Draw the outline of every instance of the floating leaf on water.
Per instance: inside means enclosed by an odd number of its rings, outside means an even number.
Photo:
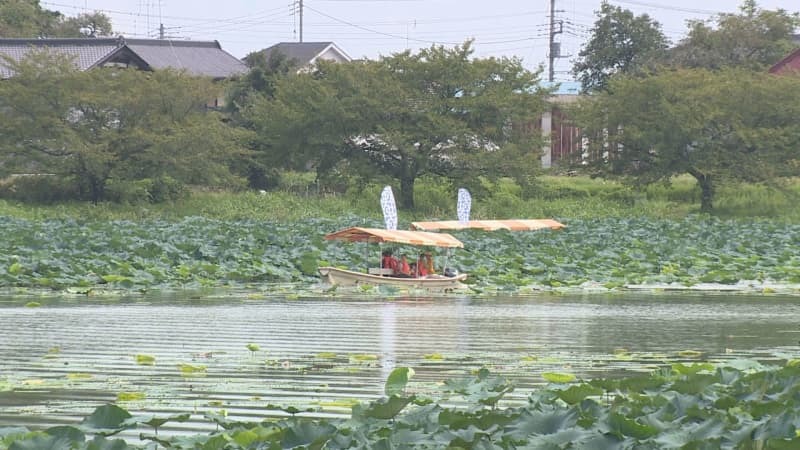
[[[427,360],[432,360],[439,361],[444,360],[444,358],[442,354],[438,353],[433,353],[431,354],[427,354],[423,355],[423,358]]]
[[[90,415],[85,418],[81,423],[83,426],[95,429],[112,429],[120,431],[124,428],[135,425],[126,424],[126,421],[132,417],[128,411],[115,405],[108,404],[99,407]]]
[[[316,354],[316,358],[323,359],[335,359],[337,356],[337,354],[333,352],[321,352]]]
[[[155,363],[155,357],[150,355],[142,354],[136,354],[134,358],[135,358],[136,363],[140,365],[154,365]]]
[[[194,365],[186,363],[179,363],[178,367],[180,371],[183,375],[204,375],[208,368],[204,365]]]
[[[260,350],[260,346],[258,344],[254,343],[248,343],[246,346],[246,348],[250,351],[254,353]]]
[[[538,357],[532,355],[528,355],[521,358],[520,357],[520,362],[525,363],[532,363],[537,361],[538,359]]]
[[[217,400],[211,400],[207,402],[208,406],[219,407],[223,406],[223,401]]]
[[[541,374],[545,380],[554,383],[568,383],[573,381],[577,378],[575,375],[567,373],[545,372]]]
[[[341,399],[326,401],[320,401],[316,403],[323,408],[345,408],[349,409],[356,405],[361,403],[359,400],[350,398],[352,399]]]
[[[121,402],[134,401],[144,400],[146,398],[146,394],[142,392],[121,392],[117,394],[117,401]]]
[[[681,363],[675,363],[671,366],[673,371],[681,375],[691,375],[696,374],[702,371],[711,372],[716,368],[711,364],[707,363],[697,363],[689,365],[685,365]]]
[[[703,354],[702,352],[694,350],[684,350],[678,352],[678,355],[685,358],[700,358]]]
[[[67,379],[72,380],[84,380],[93,378],[93,375],[88,373],[68,373],[66,376]]]
[[[800,359],[791,359],[786,362],[786,366],[789,367],[800,367]]]
[[[25,307],[31,308],[35,308],[40,307],[42,306],[40,302],[32,301],[25,304]]]
[[[371,354],[357,354],[349,356],[351,361],[360,362],[377,361],[378,359],[379,358],[375,355]]]

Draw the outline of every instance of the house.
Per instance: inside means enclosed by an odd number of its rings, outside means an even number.
[[[262,51],[264,55],[268,60],[273,53],[279,53],[287,57],[288,60],[293,61],[300,70],[307,70],[311,67],[319,60],[326,60],[336,62],[349,62],[353,59],[348,55],[333,42],[282,42],[267,48]]]
[[[769,69],[769,73],[778,74],[782,74],[795,73],[800,74],[800,47],[785,57],[780,61],[774,65]]]
[[[539,128],[545,141],[542,151],[541,162],[543,168],[549,168],[562,159],[573,153],[581,153],[582,146],[581,130],[572,124],[564,112],[562,106],[575,102],[579,99],[581,85],[578,81],[553,83],[549,82],[542,83],[544,88],[556,87],[550,99],[551,106],[550,110],[544,112],[539,122]]]
[[[122,37],[114,38],[20,39],[0,38],[0,55],[4,55],[16,61],[21,60],[34,49],[46,49],[71,56],[80,70],[89,70],[96,67],[131,67],[148,71],[166,69],[185,70],[189,75],[209,77],[215,80],[221,80],[245,73],[249,69],[243,62],[223,50],[218,41],[165,40],[149,39],[129,39]],[[14,72],[0,60],[0,79],[13,78]],[[223,102],[220,97],[209,102],[209,106],[218,106]]]

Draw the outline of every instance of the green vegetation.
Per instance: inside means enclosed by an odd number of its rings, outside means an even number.
[[[39,195],[55,195],[54,200],[80,199],[95,202],[109,200],[121,202],[133,200],[160,202],[181,198],[184,184],[233,187],[241,184],[231,170],[235,162],[246,158],[244,143],[250,136],[244,129],[232,127],[224,123],[220,114],[207,110],[204,103],[220,93],[221,87],[210,81],[167,70],[150,72],[101,68],[81,72],[67,57],[43,50],[34,52],[21,61],[6,61],[16,75],[0,85],[0,153],[4,174],[33,174],[14,181],[19,185],[5,195],[35,201],[44,200],[31,195],[31,179],[41,184]]]
[[[109,17],[100,12],[82,13],[72,17],[68,17],[60,12],[46,9],[41,7],[39,0],[5,0],[0,3],[0,36],[6,38],[18,38],[22,37],[37,38],[48,37],[52,38],[99,37],[109,37],[114,35]]]
[[[590,168],[600,174],[619,178],[634,186],[644,186],[671,180],[675,175],[688,174],[695,178],[701,190],[700,202],[702,211],[711,213],[716,190],[720,184],[733,181],[761,182],[779,187],[787,176],[796,175],[800,162],[795,150],[800,144],[800,131],[796,119],[800,112],[800,77],[784,76],[740,70],[709,71],[702,69],[681,69],[662,72],[648,76],[618,76],[610,81],[608,91],[587,98],[575,111],[588,139],[587,152],[593,156]]]
[[[417,180],[427,175],[468,181],[475,176],[512,176],[521,181],[532,178],[539,165],[534,148],[541,148],[541,135],[506,125],[534,123],[545,109],[548,91],[540,87],[538,75],[523,68],[520,60],[503,58],[475,58],[468,42],[450,49],[437,45],[413,54],[409,51],[349,64],[320,61],[317,70],[281,78],[275,85],[274,93],[250,96],[252,103],[242,111],[246,123],[258,136],[258,157],[266,165],[292,168],[315,167],[320,179],[334,179],[344,174],[365,179],[385,178],[398,183],[399,203],[406,209],[414,208],[414,187]]]
[[[465,249],[456,251],[449,264],[470,275],[471,288],[482,292],[495,290],[526,291],[532,289],[572,287],[617,288],[632,284],[673,284],[680,287],[706,283],[764,286],[800,283],[800,261],[795,250],[800,244],[800,226],[791,212],[775,221],[758,218],[727,219],[711,216],[690,215],[679,219],[649,218],[644,213],[655,197],[666,211],[682,197],[697,195],[689,190],[653,190],[634,194],[619,185],[603,185],[601,189],[587,189],[588,179],[581,183],[560,186],[556,183],[539,193],[544,198],[556,191],[562,205],[570,196],[583,217],[564,218],[548,200],[524,202],[503,187],[490,197],[493,203],[477,203],[478,217],[509,217],[548,217],[552,216],[565,222],[568,228],[557,232],[546,230],[526,233],[466,231],[454,233],[465,243]],[[45,211],[35,219],[0,217],[3,232],[0,243],[7,251],[0,255],[0,284],[9,287],[53,289],[81,293],[103,290],[141,290],[218,287],[255,288],[268,291],[278,284],[299,283],[297,289],[313,289],[319,279],[315,269],[323,264],[367,268],[372,253],[363,245],[323,240],[325,234],[350,225],[381,226],[379,217],[308,218],[326,213],[300,197],[288,196],[292,203],[279,203],[285,212],[294,207],[293,220],[266,220],[276,199],[269,195],[242,194],[228,197],[232,205],[217,214],[233,218],[213,219],[194,216],[166,220],[157,218],[92,220],[73,218],[60,207]],[[443,218],[451,218],[455,212],[441,210]],[[629,212],[641,207],[642,215],[635,217]],[[735,211],[737,198],[730,198],[730,208]],[[407,216],[401,220],[400,228],[408,228]],[[348,202],[337,199],[334,203],[342,207]],[[243,219],[251,214],[262,219]],[[605,206],[609,210],[592,216]],[[520,205],[531,205],[529,212]]]
[[[65,202],[53,204],[32,204],[0,199],[0,215],[30,220],[129,221],[152,220],[178,221],[188,217],[200,216],[214,220],[248,220],[282,222],[316,218],[344,219],[357,223],[380,218],[379,198],[382,185],[354,183],[343,188],[341,193],[325,193],[318,190],[313,174],[284,173],[277,190],[265,192],[212,192],[200,190],[185,198],[158,204],[101,202],[95,205],[82,202]],[[538,177],[533,185],[523,188],[511,180],[503,179],[493,182],[484,181],[478,191],[473,191],[472,216],[477,219],[558,217],[567,221],[574,218],[645,217],[656,219],[682,219],[697,212],[701,192],[690,175],[672,178],[669,184],[659,183],[641,188],[634,188],[616,181],[577,176],[545,176]],[[766,218],[784,221],[799,221],[800,213],[796,205],[800,198],[800,181],[792,179],[782,186],[770,186],[737,182],[724,184],[718,188],[714,216],[722,218]],[[415,190],[416,204],[414,210],[399,210],[401,220],[455,219],[455,193],[458,186],[426,177],[418,182]]]
[[[558,380],[530,394],[526,404],[498,407],[504,396],[515,388],[505,378],[493,375],[483,368],[473,377],[445,381],[437,397],[413,393],[413,369],[396,368],[386,381],[384,397],[366,404],[354,404],[350,419],[317,419],[301,417],[305,409],[266,407],[285,411],[287,418],[245,422],[229,419],[224,414],[206,413],[205,419],[218,425],[218,430],[207,435],[158,437],[158,428],[170,422],[184,422],[190,418],[189,413],[163,417],[135,417],[117,405],[103,405],[77,425],[59,426],[35,432],[22,427],[0,428],[0,447],[15,450],[34,448],[145,448],[110,436],[138,426],[153,427],[154,433],[141,433],[139,438],[172,449],[218,448],[236,449],[259,448],[279,449],[298,448],[335,449],[358,448],[483,448],[500,449],[545,448],[552,449],[685,448],[788,449],[800,446],[800,410],[797,381],[800,376],[800,368],[788,363],[786,367],[764,366],[752,361],[740,361],[717,367],[707,363],[687,365],[678,362],[649,374],[626,379],[581,381]]]

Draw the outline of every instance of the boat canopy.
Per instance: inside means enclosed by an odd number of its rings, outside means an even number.
[[[333,240],[342,240],[350,242],[360,242],[381,243],[388,242],[420,246],[453,247],[463,247],[463,243],[451,235],[444,233],[437,233],[422,231],[390,230],[375,228],[351,227],[333,233],[327,234],[324,239]]]
[[[479,229],[487,231],[503,230],[518,231],[530,231],[548,228],[555,230],[560,229],[565,227],[565,225],[557,221],[550,219],[511,219],[507,220],[472,220],[465,223],[457,221],[440,221],[418,222],[412,222],[411,227],[415,230],[435,231],[440,230],[450,230]]]

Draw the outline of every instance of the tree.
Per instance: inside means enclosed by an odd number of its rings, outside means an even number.
[[[98,12],[81,14],[75,17],[66,17],[58,11],[53,11],[42,8],[38,0],[0,0],[0,37],[15,38],[64,37],[88,37],[111,36],[113,33],[110,19],[104,14]]]
[[[673,66],[696,68],[718,69],[726,67],[737,67],[761,70],[777,62],[794,48],[792,37],[794,31],[800,24],[798,13],[790,14],[784,10],[766,11],[758,8],[754,0],[746,0],[741,7],[741,14],[720,14],[710,21],[690,21],[688,36],[668,52],[666,62]],[[718,28],[712,28],[715,21]]]
[[[51,174],[73,181],[94,203],[104,199],[108,180],[133,180],[169,176],[185,183],[219,185],[235,181],[227,168],[232,159],[239,156],[246,134],[223,123],[217,113],[206,110],[205,104],[219,87],[208,80],[169,71],[143,72],[130,69],[97,68],[87,72],[79,72],[68,58],[42,50],[19,62],[7,58],[5,62],[17,75],[0,83],[0,156],[6,170]]]
[[[591,37],[586,45],[582,48],[574,65],[572,71],[581,83],[584,91],[604,90],[610,77],[618,73],[631,73],[646,66],[650,61],[660,58],[667,47],[668,42],[661,30],[660,24],[645,14],[636,16],[630,11],[610,4],[604,1],[596,14],[598,18],[591,31]]]
[[[532,123],[545,108],[547,92],[537,88],[539,75],[528,71],[515,59],[471,59],[472,50],[469,42],[451,49],[435,46],[415,54],[408,51],[372,61],[345,63],[320,62],[316,70],[278,80],[274,98],[261,97],[245,111],[273,163],[299,167],[314,163],[320,177],[337,170],[365,177],[386,177],[400,181],[400,205],[409,209],[414,207],[413,189],[419,176],[430,174],[463,180],[476,179],[478,175],[530,177],[538,163],[538,149],[542,145],[536,133],[525,132],[520,125]]]
[[[231,81],[227,90],[225,109],[230,116],[233,124],[248,129],[253,129],[253,125],[241,114],[241,110],[247,105],[253,103],[255,98],[265,97],[270,99],[274,97],[277,80],[297,72],[297,65],[280,52],[270,52],[268,56],[264,50],[247,54],[244,60],[250,69],[245,75]],[[238,165],[240,172],[246,174],[249,186],[256,189],[267,189],[275,186],[280,176],[277,169],[262,158],[251,157],[241,161]]]
[[[112,24],[108,16],[102,13],[96,12],[92,13],[82,13],[75,17],[65,17],[61,16],[57,24],[54,25],[48,35],[48,37],[78,38],[85,37],[104,37],[113,36]]]
[[[728,180],[773,183],[781,177],[800,174],[800,124],[797,120],[800,109],[800,78],[777,76],[765,73],[740,70],[709,71],[702,69],[679,69],[644,77],[622,76],[611,80],[608,91],[583,100],[576,113],[576,118],[585,129],[593,167],[599,174],[617,176],[636,186],[668,181],[675,175],[688,173],[696,179],[701,191],[701,211],[712,211],[715,186]]]
[[[253,52],[244,57],[244,61],[250,69],[248,73],[233,82],[228,90],[226,106],[229,112],[238,113],[242,107],[250,102],[248,98],[254,95],[263,95],[269,98],[274,97],[276,80],[297,71],[297,64],[289,59],[282,53],[276,51],[266,55],[264,49],[257,52]]]
[[[46,10],[41,7],[38,0],[0,0],[0,36],[5,37],[37,37],[42,36],[45,31],[50,29],[53,24],[57,22],[59,14],[58,13]]]

